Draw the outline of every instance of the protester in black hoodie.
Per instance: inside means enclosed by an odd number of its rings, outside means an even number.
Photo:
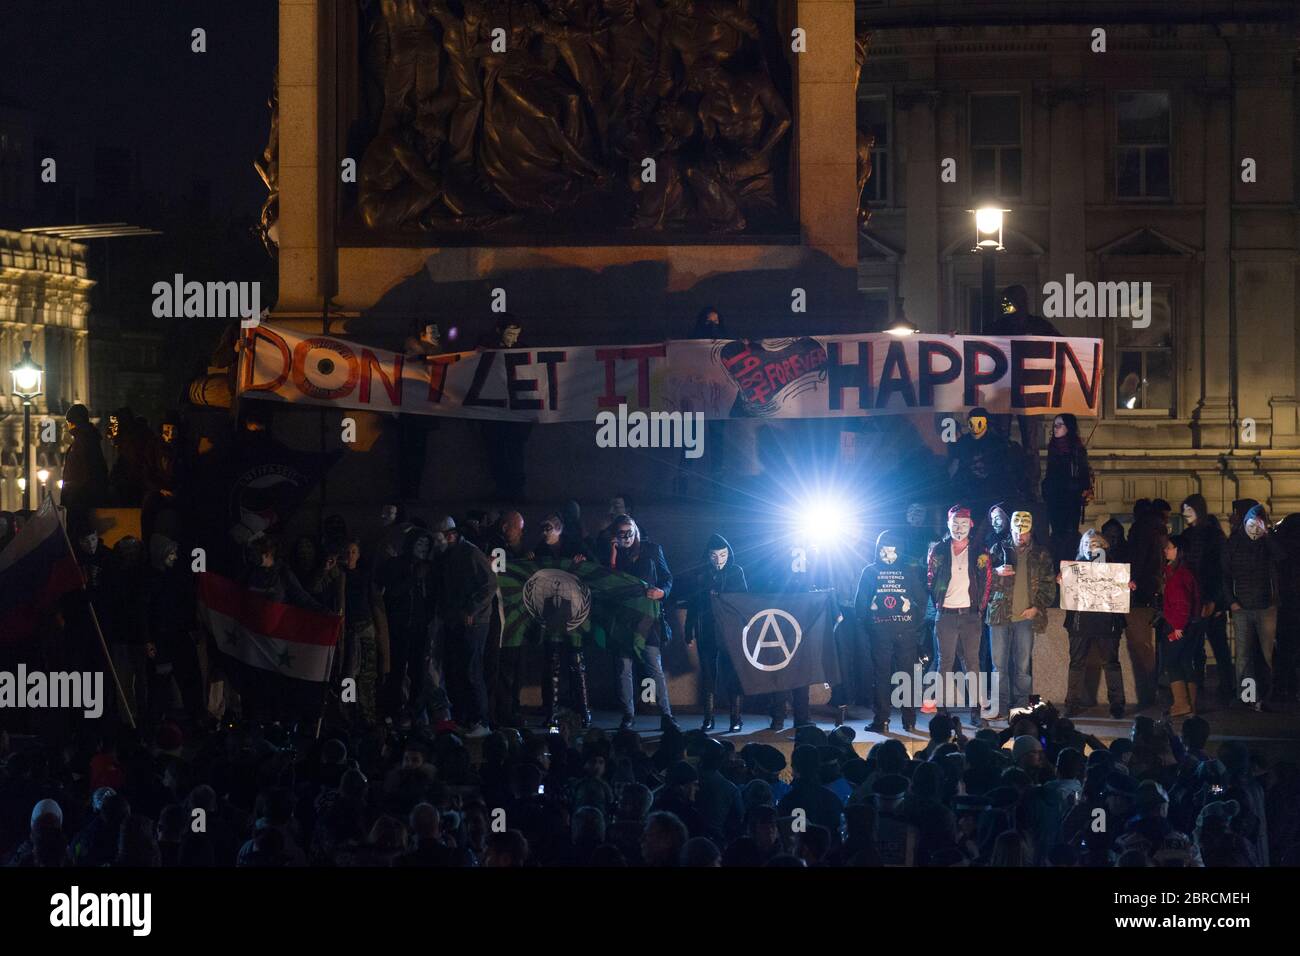
[[[730,719],[729,733],[738,733],[742,728],[741,712],[743,693],[713,616],[712,594],[746,592],[748,587],[743,567],[735,562],[734,553],[728,541],[716,532],[709,537],[705,550],[706,564],[696,588],[687,603],[686,640],[688,644],[698,638],[702,682],[704,686],[705,711],[702,729],[708,732],[714,728],[715,697],[719,690],[729,703]]]
[[[432,562],[434,550],[432,533],[422,529],[414,529],[406,535],[401,554],[385,559],[376,572],[376,584],[381,591],[389,630],[391,668],[382,690],[381,705],[384,715],[400,723],[419,716],[417,709],[424,701],[431,641],[431,627],[436,615],[435,575]],[[409,706],[403,703],[403,690],[409,678]]]
[[[1230,604],[1237,641],[1237,674],[1243,685],[1248,680],[1254,679],[1254,696],[1244,700],[1256,711],[1262,710],[1266,687],[1270,683],[1277,630],[1277,569],[1286,558],[1285,550],[1274,532],[1262,505],[1257,504],[1245,513],[1241,526],[1234,530],[1224,549],[1223,564],[1226,599]],[[1265,672],[1257,677],[1256,652],[1264,659]]]
[[[1227,638],[1227,608],[1223,593],[1222,553],[1226,540],[1216,517],[1210,513],[1203,495],[1195,494],[1183,499],[1181,510],[1186,526],[1183,536],[1185,544],[1187,566],[1197,580],[1203,602],[1202,617],[1206,625],[1206,635],[1214,654],[1218,671],[1218,695],[1220,702],[1226,704],[1233,698],[1236,686],[1232,659]],[[1204,673],[1205,659],[1202,648],[1198,656],[1199,685],[1205,687]]]
[[[91,422],[86,406],[78,403],[70,406],[67,412],[67,420],[72,439],[71,444],[65,456],[62,474],[61,504],[70,511],[77,512],[105,504],[108,496],[109,473],[101,445],[101,435]]]
[[[903,559],[903,537],[890,529],[878,534],[875,549],[876,560],[864,568],[858,582],[855,600],[857,625],[870,646],[876,678],[875,683],[874,716],[870,729],[883,734],[888,728],[892,687],[891,674],[904,673],[908,679],[905,688],[911,685],[917,662],[917,648],[925,623],[927,588],[924,573],[918,564]],[[904,730],[913,730],[916,722],[914,704],[922,688],[912,687],[901,709]]]

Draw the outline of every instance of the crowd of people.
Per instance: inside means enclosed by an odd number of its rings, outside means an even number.
[[[359,532],[336,513],[296,539],[244,523],[232,565],[211,560],[252,595],[341,618],[335,669],[314,694],[287,694],[264,673],[218,651],[196,616],[196,577],[184,556],[195,537],[194,474],[177,415],[154,432],[127,408],[110,415],[111,470],[86,408],[71,407],[62,504],[85,588],[52,611],[32,649],[1,648],[5,663],[25,654],[45,669],[104,669],[95,633],[103,633],[119,686],[102,721],[61,726],[28,715],[0,736],[0,856],[18,865],[654,865],[1261,865],[1294,859],[1295,829],[1274,810],[1293,798],[1298,773],[1230,741],[1211,754],[1205,711],[1286,707],[1296,694],[1294,637],[1300,624],[1300,515],[1273,525],[1259,501],[1235,500],[1226,535],[1200,494],[1181,503],[1179,533],[1168,501],[1139,499],[1129,515],[1080,531],[1092,483],[1085,444],[1073,415],[1054,417],[1041,483],[1038,421],[1026,418],[1014,443],[1010,418],[972,408],[940,482],[893,517],[842,573],[789,575],[786,561],[740,560],[729,528],[704,529],[683,574],[674,575],[663,547],[644,533],[632,497],[616,492],[597,522],[586,523],[577,500],[543,513],[535,533],[515,506],[424,518],[391,501]],[[796,740],[790,762],[770,744],[736,745],[717,731],[743,732],[746,701],[711,600],[717,594],[833,586],[842,614],[833,634],[840,665],[830,704],[880,735],[926,723],[931,743],[911,758],[899,739],[882,740],[861,756],[847,724],[828,734],[814,723],[807,686],[762,700],[777,733],[792,713]],[[658,612],[640,648],[615,652],[606,687],[589,687],[591,647],[542,613],[522,645],[505,642],[499,561],[591,562],[634,579]],[[1060,561],[1128,564],[1129,612],[1067,611],[1069,667],[1061,713],[1035,693],[1034,648],[1059,602]],[[683,731],[664,671],[664,649],[677,639],[696,647],[703,714],[698,730]],[[1107,746],[1075,729],[1073,719],[1099,705],[1088,675],[1094,663],[1103,674],[1110,717],[1135,717],[1131,734]],[[142,508],[141,533],[104,548],[90,509],[110,505]],[[896,696],[898,674],[940,675],[934,708]],[[521,699],[526,671],[541,658],[542,713],[526,714]],[[253,461],[268,448],[265,424],[249,413],[239,425]],[[638,703],[658,711],[660,738],[652,745],[635,731]],[[619,723],[597,728],[592,698],[617,700]],[[406,348],[435,354],[439,331],[429,325]],[[0,513],[0,549],[29,515]],[[504,319],[491,347],[515,345],[520,326]],[[1123,646],[1137,700],[1127,700]],[[196,809],[210,821],[201,833],[190,827]],[[523,475],[510,471],[502,487],[519,489]],[[1020,320],[1017,334],[1050,334]],[[488,445],[524,439],[494,434]]]
[[[318,739],[294,736],[281,725],[248,722],[189,740],[176,723],[163,723],[150,741],[105,736],[92,746],[22,747],[0,734],[0,856],[9,866],[164,867],[426,866],[749,867],[903,866],[1210,867],[1300,864],[1300,832],[1289,808],[1300,795],[1300,774],[1294,761],[1267,763],[1238,739],[1210,748],[1211,724],[1199,716],[1174,724],[1138,717],[1130,734],[1105,745],[1045,706],[1000,731],[985,727],[971,735],[956,716],[936,715],[928,723],[929,742],[910,757],[900,739],[885,739],[861,754],[851,728],[799,727],[790,760],[775,746],[668,729],[653,747],[634,730],[583,729],[567,720],[553,733],[497,729],[472,748],[451,722],[403,732],[391,727],[332,727]]]

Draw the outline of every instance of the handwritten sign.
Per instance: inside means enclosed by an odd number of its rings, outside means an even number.
[[[1061,607],[1066,610],[1093,612],[1127,613],[1130,609],[1130,566],[1126,563],[1061,562]]]

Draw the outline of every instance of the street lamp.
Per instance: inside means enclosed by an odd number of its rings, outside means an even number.
[[[47,485],[50,474],[48,469],[43,468],[38,470],[37,477],[40,483],[41,492],[40,499],[44,500],[48,495]]]
[[[1006,251],[1003,242],[1003,217],[1011,210],[988,206],[969,211],[974,215],[976,231],[976,244],[972,251],[980,254],[982,278],[980,322],[976,332],[982,334],[992,325],[997,314],[997,304],[995,288],[995,253]]]
[[[44,369],[33,360],[30,350],[31,341],[23,341],[21,358],[11,369],[13,393],[23,400],[24,424],[23,440],[24,452],[23,477],[18,480],[23,494],[23,510],[30,510],[30,497],[27,478],[31,469],[31,416],[32,400],[42,393]]]

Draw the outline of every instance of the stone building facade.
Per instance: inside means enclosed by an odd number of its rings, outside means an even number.
[[[1239,496],[1265,501],[1275,518],[1300,509],[1300,435],[1296,426],[1300,344],[1297,338],[1297,8],[1291,3],[1100,3],[1087,5],[1055,0],[1025,4],[893,0],[858,4],[858,24],[873,34],[858,91],[859,124],[876,134],[874,181],[866,189],[873,215],[860,243],[859,286],[883,314],[900,307],[922,331],[972,330],[981,278],[971,209],[989,202],[1005,209],[1005,251],[997,256],[997,285],[1023,284],[1038,315],[1047,282],[1152,282],[1151,327],[1140,329],[1120,318],[1053,318],[1061,334],[1103,337],[1106,371],[1100,420],[1081,423],[1097,478],[1090,520],[1127,512],[1138,497],[1164,497],[1173,504],[1197,491],[1222,515]],[[954,182],[941,176],[945,160],[955,160]]]
[[[58,418],[58,436],[63,433],[63,415],[71,404],[89,400],[87,321],[90,310],[90,292],[95,283],[88,275],[85,246],[68,240],[0,230],[0,372],[4,373],[0,390],[0,509],[15,510],[22,505],[17,479],[22,475],[23,449],[23,417],[21,400],[11,393],[12,382],[9,371],[22,355],[22,343],[30,339],[32,356],[45,370],[44,393],[35,400],[32,416],[33,448],[31,481],[33,505],[37,500],[36,472],[43,467],[50,471],[50,491],[59,479],[61,460],[58,443],[39,443],[40,421],[45,416]]]

